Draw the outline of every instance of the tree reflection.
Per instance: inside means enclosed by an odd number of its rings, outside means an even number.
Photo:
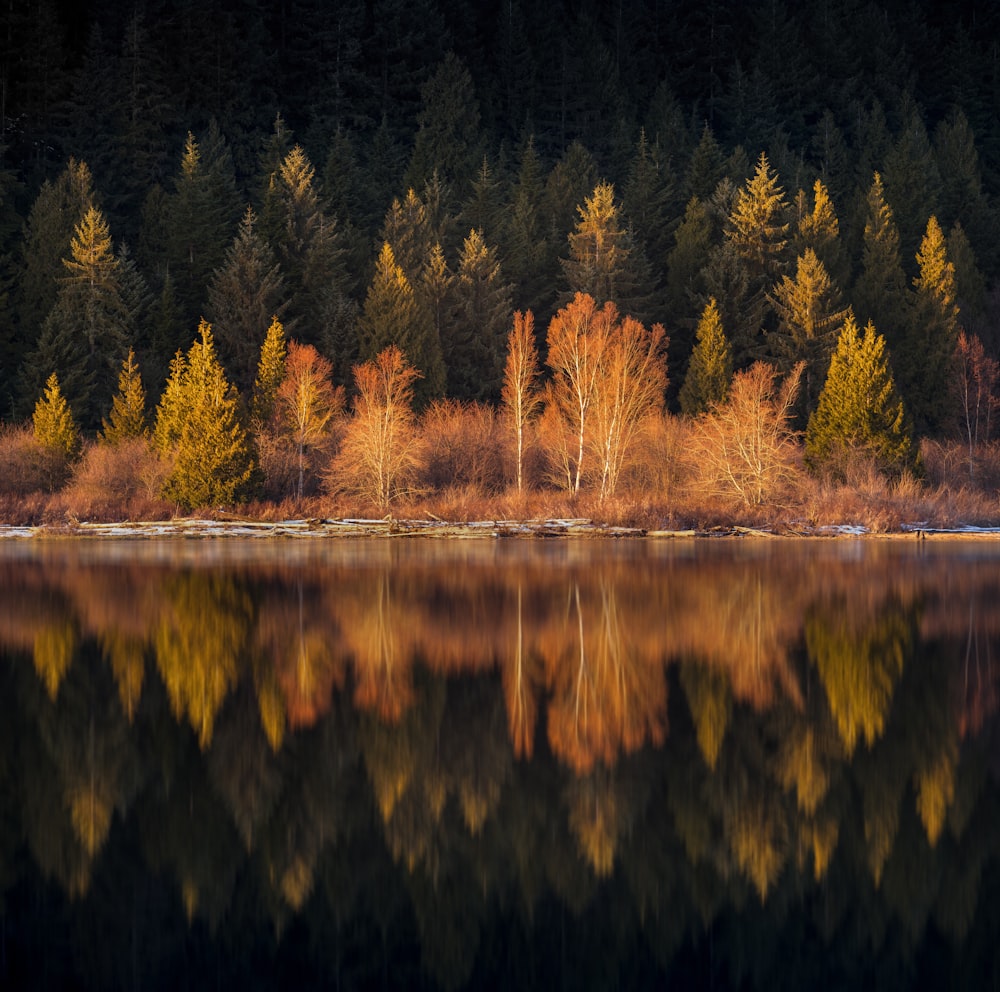
[[[418,982],[417,958],[439,984],[489,984],[483,961],[503,960],[509,978],[547,987],[572,978],[615,982],[636,962],[704,964],[711,952],[739,965],[699,969],[697,978],[753,983],[780,970],[785,947],[821,946],[830,961],[893,960],[903,975],[929,932],[939,948],[977,946],[997,872],[1000,795],[991,765],[997,728],[995,648],[1000,626],[987,604],[997,584],[989,574],[891,570],[876,553],[867,568],[747,557],[694,559],[637,552],[596,565],[578,545],[546,549],[539,562],[502,547],[436,565],[396,545],[355,562],[314,561],[223,567],[115,566],[130,589],[116,605],[111,580],[99,569],[1,572],[0,651],[0,898],[22,905],[37,873],[83,906],[106,890],[109,874],[141,872],[170,884],[156,911],[180,916],[179,945],[199,934],[278,959],[313,936],[336,956],[314,972],[330,982],[392,985],[396,956],[409,954],[406,976]],[[128,911],[107,915],[124,928]]]
[[[241,654],[245,645],[250,621],[250,597],[230,579],[190,571],[165,583],[155,636],[156,663],[169,695],[175,716],[187,718],[204,750],[211,742],[215,719],[224,699],[235,685],[239,674]]]

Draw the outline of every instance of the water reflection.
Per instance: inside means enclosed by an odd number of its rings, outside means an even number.
[[[989,934],[997,932],[997,737],[1000,546],[807,543],[338,542],[220,543],[18,544],[0,552],[0,902],[8,935],[0,978],[56,988],[71,975],[94,987],[169,987],[213,974],[254,988],[292,965],[348,985],[465,984],[643,984],[666,973],[705,983],[794,986],[811,974],[821,987],[864,974],[886,986],[906,985],[915,968],[937,968],[946,980],[997,978]],[[809,948],[788,972],[788,945]],[[104,957],[88,943],[100,922]]]

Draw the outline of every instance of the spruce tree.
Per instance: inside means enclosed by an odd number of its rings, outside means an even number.
[[[601,181],[578,209],[579,216],[575,228],[569,235],[569,257],[561,260],[568,291],[565,295],[567,303],[578,293],[589,295],[600,305],[609,300],[623,306],[621,292],[625,269],[628,260],[629,248],[619,206],[615,200],[614,185]]]
[[[247,495],[253,469],[251,448],[241,420],[239,394],[227,380],[216,355],[210,325],[203,320],[199,327],[199,338],[193,343],[186,356],[178,355],[172,364],[170,377],[158,408],[153,437],[155,447],[171,462],[171,470],[163,489],[163,496],[188,510],[203,506],[231,503]]]
[[[33,432],[35,439],[42,448],[57,454],[66,459],[71,459],[79,452],[81,441],[80,434],[71,410],[61,391],[57,373],[53,372],[49,375],[42,394],[36,402],[33,415]]]
[[[214,273],[208,289],[209,308],[208,313],[224,364],[229,370],[238,389],[246,393],[252,384],[255,364],[272,315],[282,315],[286,305],[284,280],[274,254],[260,232],[255,212],[248,205],[235,240],[227,252],[224,265]]]
[[[910,301],[899,248],[899,236],[891,208],[886,200],[881,175],[875,172],[867,197],[867,207],[862,254],[862,267],[852,294],[853,309],[860,319],[873,322],[885,339],[895,362],[902,357],[903,343],[910,307]]]
[[[480,231],[472,230],[464,242],[454,286],[455,318],[450,335],[441,341],[447,363],[449,395],[457,398],[495,401],[499,399],[502,381],[505,343],[512,310],[511,285],[504,280],[495,248],[487,245]]]
[[[436,330],[427,310],[418,300],[413,286],[403,270],[396,262],[392,247],[386,241],[379,256],[374,277],[367,294],[359,324],[359,349],[362,359],[373,359],[386,349],[394,345],[402,351],[407,361],[423,375],[418,393],[420,399],[427,400],[442,395],[445,383],[445,373],[440,339],[436,337]]]
[[[118,390],[112,401],[112,405],[108,418],[103,421],[100,438],[105,444],[114,445],[129,439],[144,437],[147,433],[145,392],[133,350],[130,349],[119,374]]]
[[[60,286],[54,308],[45,322],[35,348],[26,361],[23,374],[24,387],[28,395],[38,390],[38,378],[45,368],[59,373],[67,400],[85,427],[96,427],[100,420],[100,411],[113,393],[117,369],[129,349],[136,314],[126,301],[121,262],[113,253],[110,232],[102,213],[92,205],[84,213],[70,243],[70,257],[63,260],[65,275]]]
[[[843,479],[853,457],[870,458],[880,470],[895,475],[917,469],[917,456],[903,404],[896,390],[884,339],[869,321],[860,335],[853,313],[847,313],[817,406],[809,419],[805,436],[805,457],[807,466],[814,471],[827,471]]]
[[[730,348],[724,332],[720,315],[714,298],[710,298],[705,307],[696,329],[696,342],[679,396],[681,411],[688,416],[695,416],[709,410],[715,405],[724,402],[733,373],[733,366]]]
[[[278,389],[284,376],[285,360],[287,349],[284,327],[276,315],[272,319],[261,347],[253,389],[251,408],[252,421],[255,431],[270,421]]]
[[[917,257],[920,272],[914,280],[915,300],[904,353],[898,365],[904,393],[918,433],[938,436],[951,428],[956,409],[953,396],[943,384],[953,381],[955,352],[958,336],[958,307],[956,303],[955,267],[948,257],[947,242],[935,216],[930,216]]]

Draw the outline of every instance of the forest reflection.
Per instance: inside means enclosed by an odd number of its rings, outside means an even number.
[[[777,909],[780,929],[793,900],[807,899],[822,937],[910,959],[929,928],[967,948],[980,905],[980,875],[988,868],[996,882],[997,728],[1000,553],[918,555],[876,545],[857,555],[816,547],[713,551],[569,544],[528,550],[475,543],[445,552],[388,542],[340,553],[182,561],[141,553],[93,558],[65,550],[0,557],[0,708],[0,901],[27,877],[20,850],[69,897],[81,900],[125,854],[166,879],[187,921],[217,927],[243,912],[249,877],[276,935],[302,917],[364,918],[383,936],[399,926],[418,935],[422,967],[445,986],[469,980],[500,904],[530,919],[553,899],[584,919],[600,892],[610,892],[623,929],[621,955],[641,933],[645,953],[662,968],[707,926],[750,927],[732,916],[741,905]],[[746,958],[775,953],[765,940]]]

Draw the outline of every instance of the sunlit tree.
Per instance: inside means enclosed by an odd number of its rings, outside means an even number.
[[[354,491],[383,509],[409,487],[422,460],[415,444],[416,426],[413,408],[413,386],[421,373],[409,364],[399,347],[391,346],[378,354],[375,359],[355,367],[355,396],[352,416],[346,425],[342,446],[327,475],[328,488]]]

